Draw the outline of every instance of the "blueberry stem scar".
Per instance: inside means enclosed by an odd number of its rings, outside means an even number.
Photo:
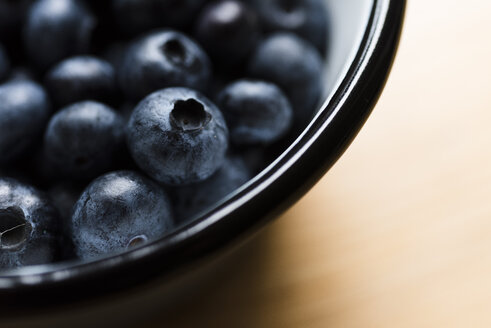
[[[23,212],[19,209],[15,208],[9,208],[0,211],[0,249],[10,249],[15,248],[19,246],[26,241],[29,229],[28,223],[25,219]]]
[[[127,249],[129,249],[137,247],[143,245],[149,239],[144,235],[138,235],[140,236],[133,237],[129,242],[127,246]]]
[[[164,43],[162,47],[163,52],[167,55],[172,62],[179,65],[184,65],[186,62],[186,50],[183,45],[179,40],[175,39],[171,39]]]
[[[175,128],[179,129],[183,131],[195,131],[199,130],[203,128],[208,124],[211,119],[211,115],[205,111],[203,104],[193,99],[189,99],[184,101],[180,100],[175,102],[174,107],[170,114],[171,122]]]

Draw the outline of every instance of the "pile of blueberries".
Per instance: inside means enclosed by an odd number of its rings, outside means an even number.
[[[322,74],[327,35],[327,15],[324,0],[17,0],[0,0],[0,270],[72,259],[92,259],[133,248],[166,235],[180,224],[198,216],[245,183],[275,157],[306,125],[313,115],[323,89]]]

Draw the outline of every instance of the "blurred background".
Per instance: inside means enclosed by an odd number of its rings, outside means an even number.
[[[487,327],[491,326],[491,185],[491,22],[491,2],[483,0],[409,0],[406,21],[399,52],[387,86],[370,119],[348,151],[307,196],[281,218],[261,232],[240,264],[222,278],[220,286],[169,314],[151,319],[152,327],[461,327]]]

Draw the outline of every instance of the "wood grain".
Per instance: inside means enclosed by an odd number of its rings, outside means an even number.
[[[241,266],[222,281],[221,287],[177,310],[171,316],[151,318],[155,327],[458,327],[491,327],[491,181],[491,27],[491,2],[479,0],[409,0],[406,24],[399,53],[391,77],[374,113],[354,143],[338,163],[306,197],[280,219],[262,232],[261,241]]]

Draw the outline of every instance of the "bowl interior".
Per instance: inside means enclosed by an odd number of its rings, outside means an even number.
[[[325,69],[325,83],[323,103],[328,103],[345,78],[349,70],[352,65],[363,39],[371,14],[373,8],[374,0],[352,0],[348,1],[330,0],[325,0],[327,5],[330,24],[329,25],[328,39],[329,44]],[[64,270],[64,274],[58,278],[63,279],[72,275],[66,271],[72,268],[77,270],[84,265],[89,265],[91,263],[69,262],[55,265],[46,265],[34,266],[20,269],[9,272],[2,277],[23,277],[24,282],[31,283],[39,282],[35,275],[55,273]],[[200,229],[199,225],[204,225],[201,219],[188,224],[181,229],[180,236],[192,235],[194,230]],[[141,248],[133,258],[150,254],[155,250],[155,245],[150,244]],[[246,190],[258,180],[262,177],[259,175],[252,180],[233,195]],[[114,262],[119,255],[115,255],[106,259],[97,260],[96,262]],[[0,287],[8,287],[12,282],[0,279]],[[120,257],[119,261],[131,261],[132,256]],[[271,166],[276,165],[273,162]]]
[[[339,86],[346,75],[355,57],[358,50],[367,26],[373,5],[373,0],[351,0],[347,1],[331,0],[325,0],[327,7],[330,21],[328,35],[329,39],[325,76],[326,89],[325,100],[328,101]]]

